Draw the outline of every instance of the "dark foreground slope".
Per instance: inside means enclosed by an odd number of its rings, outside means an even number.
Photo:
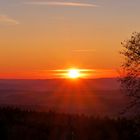
[[[101,119],[97,117],[87,117],[83,115],[76,115],[60,114],[52,112],[43,113],[32,111],[23,111],[23,110],[6,107],[7,108],[0,108],[0,139],[3,140],[138,140],[140,139],[139,134],[139,129],[140,119],[135,119],[129,120],[122,118],[115,119],[103,118]]]

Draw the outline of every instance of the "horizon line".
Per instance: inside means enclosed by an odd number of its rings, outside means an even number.
[[[72,81],[72,79],[66,78],[0,78],[0,80],[67,80]],[[118,79],[118,77],[104,77],[96,78],[98,77],[94,78],[78,78],[75,80],[88,80],[101,79]]]

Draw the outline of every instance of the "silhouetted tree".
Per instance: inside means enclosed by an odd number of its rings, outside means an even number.
[[[140,140],[140,127],[140,119],[138,116],[137,122],[132,118],[133,119],[121,118],[115,119],[107,117],[102,118],[91,116],[75,115],[63,114],[48,112],[40,112],[25,110],[20,109],[11,107],[3,108],[0,107],[0,140],[16,140],[20,139],[21,140],[105,140]]]
[[[131,101],[130,102],[129,106],[126,108],[129,109],[135,107],[137,107],[134,109],[139,109],[140,103],[140,33],[136,32],[134,33],[133,33],[130,39],[125,41],[122,43],[123,49],[121,52],[121,55],[122,53],[124,57],[124,61],[122,65],[123,74],[120,79],[123,90],[126,95],[129,96]]]

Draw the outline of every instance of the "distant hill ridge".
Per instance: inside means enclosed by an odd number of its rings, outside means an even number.
[[[0,79],[0,90],[39,90],[44,91],[54,89],[54,87],[58,87],[63,85],[64,87],[71,86],[77,86],[85,88],[89,88],[93,90],[118,90],[119,88],[119,83],[117,79],[115,78],[104,78],[102,79],[79,79],[74,81],[67,79],[51,79],[39,80],[35,80],[29,79],[31,80],[21,79]]]

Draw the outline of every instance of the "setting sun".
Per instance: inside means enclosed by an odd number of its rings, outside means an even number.
[[[76,69],[72,69],[68,70],[68,77],[74,79],[75,79],[80,77],[80,70]]]

